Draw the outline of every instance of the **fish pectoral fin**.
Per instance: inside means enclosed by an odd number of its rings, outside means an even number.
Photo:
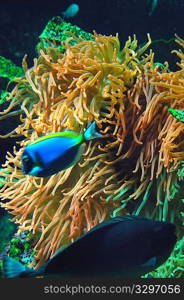
[[[34,166],[30,172],[29,171],[29,175],[33,176],[37,176],[38,172],[41,170],[40,166]]]
[[[43,165],[43,162],[41,157],[39,153],[37,151],[35,154],[36,161],[36,165],[41,167],[42,169]]]
[[[143,267],[155,267],[156,265],[157,260],[156,257],[151,257],[150,259],[140,266]]]
[[[35,153],[36,162],[35,162],[33,167],[31,171],[30,170],[29,175],[33,176],[37,176],[38,172],[40,172],[41,169],[43,169],[43,162],[39,154],[40,153]]]

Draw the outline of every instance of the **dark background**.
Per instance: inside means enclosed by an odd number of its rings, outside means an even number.
[[[136,35],[141,44],[147,40],[147,33],[150,33],[152,40],[163,38],[167,40],[173,38],[175,33],[184,38],[183,25],[184,27],[184,0],[158,0],[158,4],[153,14],[149,16],[151,9],[151,3],[155,0],[73,0],[62,0],[58,1],[52,0],[39,1],[15,0],[0,1],[0,55],[4,56],[11,59],[20,66],[24,54],[27,53],[30,66],[32,65],[32,59],[36,56],[35,47],[38,41],[38,37],[41,33],[49,19],[62,13],[71,3],[76,3],[81,7],[78,13],[74,18],[66,20],[91,33],[94,29],[98,33],[107,35],[119,33],[119,37],[122,42],[126,41],[129,35],[137,34]],[[154,45],[153,48],[156,47],[157,57],[161,60],[172,60],[170,54],[171,46],[167,45],[161,50]]]

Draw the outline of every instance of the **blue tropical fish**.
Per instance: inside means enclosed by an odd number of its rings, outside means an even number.
[[[87,129],[82,135],[76,132],[68,131],[59,132],[46,135],[37,139],[27,146],[24,151],[22,157],[22,173],[27,174],[39,177],[47,177],[57,173],[72,166],[77,163],[80,159],[83,152],[85,148],[85,142],[89,140],[101,137],[102,135],[95,130],[96,122],[94,121]]]
[[[12,278],[15,277],[34,277],[42,275],[46,277],[75,278],[102,278],[106,277],[113,278],[139,277],[153,270],[165,262],[170,255],[176,242],[176,228],[174,224],[166,222],[152,220],[147,218],[127,215],[113,218],[99,224],[68,246],[61,249],[39,269],[31,269],[17,261],[7,256],[3,257],[3,265],[4,277]]]
[[[167,8],[170,7],[172,9],[176,7],[177,8],[183,8],[184,6],[184,0],[167,0],[163,1],[157,0],[147,0],[147,6],[149,11],[148,14],[150,16],[154,15],[155,11],[157,10],[159,5],[162,4],[163,6],[167,6]]]
[[[67,9],[63,12],[62,11],[62,16],[65,18],[71,18],[73,17],[78,13],[79,9],[79,5],[74,3],[70,5],[69,5]]]
[[[150,7],[149,14],[147,15],[151,16],[154,12],[156,9],[158,5],[158,0],[147,0],[148,4]]]

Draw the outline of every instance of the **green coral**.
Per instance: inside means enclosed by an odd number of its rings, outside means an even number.
[[[21,234],[17,236],[13,236],[9,242],[6,246],[6,248],[4,251],[3,255],[7,255],[20,262],[25,265],[28,265],[35,262],[34,255],[35,257],[36,251],[32,248],[33,238],[34,238],[32,234],[30,233],[26,233],[22,232]],[[4,277],[3,276],[3,266],[2,257],[0,260],[0,278]]]
[[[5,177],[1,175],[0,178],[0,189],[4,186],[6,179],[7,181],[6,175]],[[7,171],[4,171],[3,175],[4,174],[8,174],[11,172]],[[13,179],[13,181],[18,181],[18,179]],[[2,168],[0,168],[0,171],[4,169]]]
[[[164,64],[157,62],[155,63],[153,63],[152,70],[156,65],[158,68],[158,70],[168,72],[170,72],[170,70],[167,64],[164,65]]]
[[[184,180],[184,161],[181,161],[180,164],[180,166],[177,171],[177,174],[180,180]]]
[[[3,276],[3,263],[1,259],[0,261],[0,278],[4,277]]]
[[[19,261],[24,264],[30,264],[34,259],[34,255],[37,253],[33,249],[31,245],[33,241],[33,235],[30,233],[24,233],[24,232],[19,235],[20,236],[15,236],[10,240],[9,247],[7,254],[11,257]]]
[[[6,98],[8,94],[8,92],[3,90],[0,90],[0,105],[6,102]]]
[[[24,73],[22,68],[17,66],[10,60],[2,56],[0,56],[0,105],[1,105],[6,102],[6,97],[8,94],[8,92],[4,90],[4,86],[6,86],[10,80],[11,81],[15,79],[15,78],[23,76],[23,72]]]
[[[80,37],[84,39],[85,40],[93,40],[92,35],[92,34],[86,32],[81,29],[77,26],[75,26],[70,23],[64,21],[61,17],[57,16],[55,17],[54,17],[50,20],[49,21],[43,31],[39,37],[41,41],[37,46],[37,51],[38,51],[43,48],[47,49],[48,47],[57,46],[60,52],[64,52],[65,48],[61,45],[67,39],[73,37],[70,41],[71,45],[75,45],[78,41],[76,41],[75,37]]]
[[[7,177],[0,176],[0,187],[1,189],[4,185],[4,182],[7,180],[5,178]],[[11,173],[8,171],[4,171],[4,175],[5,174]],[[0,171],[4,169],[2,168],[0,168]]]
[[[13,80],[16,77],[21,77],[23,74],[23,69],[15,65],[12,61],[1,56],[0,57],[0,77],[5,77],[9,79],[9,80]]]
[[[184,111],[176,110],[172,108],[168,108],[168,111],[178,120],[182,122],[184,122]]]

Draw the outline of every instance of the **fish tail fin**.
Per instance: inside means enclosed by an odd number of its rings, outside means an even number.
[[[95,126],[96,128],[96,121],[95,121],[91,123],[89,127],[88,127],[84,133],[84,138],[85,140],[89,140],[97,138],[104,136],[103,135],[97,132]]]
[[[29,272],[30,274],[34,272],[34,269],[31,269],[22,264],[18,261],[10,257],[6,256],[4,256],[3,261],[3,270],[4,276],[5,278],[9,278],[24,277],[23,275],[25,274],[25,277],[29,277]],[[36,274],[36,269],[35,272]]]

